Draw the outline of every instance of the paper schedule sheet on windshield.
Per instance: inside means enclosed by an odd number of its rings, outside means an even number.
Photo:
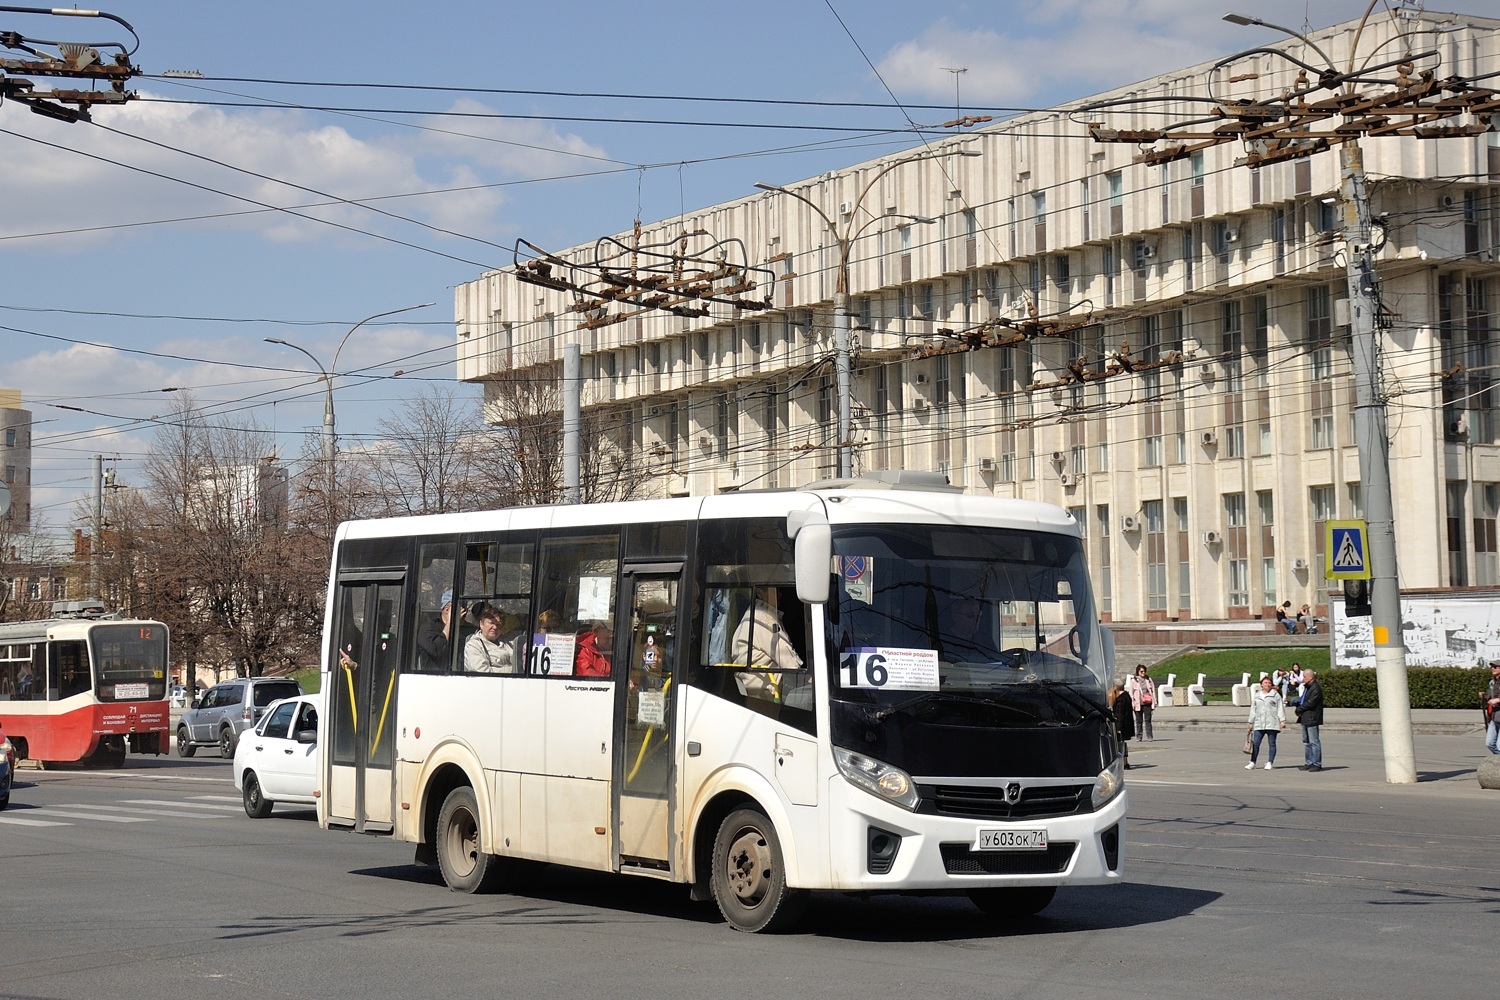
[[[903,690],[939,690],[939,660],[937,650],[893,647],[858,647],[845,650],[840,655],[840,670],[841,686],[848,688]]]

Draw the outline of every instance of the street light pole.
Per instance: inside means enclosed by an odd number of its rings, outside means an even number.
[[[810,207],[834,234],[840,250],[834,302],[834,353],[837,400],[837,478],[842,479],[852,478],[852,456],[851,319],[849,309],[849,258],[854,241],[868,226],[883,219],[904,219],[917,223],[929,223],[936,220],[919,216],[890,213],[873,216],[858,226],[854,224],[865,198],[873,188],[876,182],[899,166],[944,155],[975,157],[982,155],[974,150],[946,150],[901,158],[887,164],[875,173],[860,191],[849,212],[849,221],[840,233],[838,226],[821,207],[799,192],[781,186],[758,182],[754,186],[760,190],[787,195]]]
[[[265,342],[286,346],[302,353],[313,361],[325,383],[325,407],[322,432],[322,455],[326,471],[327,504],[332,522],[333,499],[336,482],[335,468],[336,456],[336,430],[332,375],[336,374],[339,355],[353,333],[367,323],[379,318],[431,306],[436,303],[424,303],[375,313],[360,320],[345,332],[334,353],[332,367],[325,369],[317,357],[297,344],[278,338],[264,338]]]

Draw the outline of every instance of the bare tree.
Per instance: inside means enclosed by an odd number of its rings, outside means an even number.
[[[363,484],[358,513],[363,516],[427,514],[482,509],[504,505],[505,499],[498,480],[487,460],[486,431],[474,398],[465,398],[466,388],[446,383],[427,386],[396,413],[377,422],[383,439],[362,455]]]
[[[300,523],[320,523],[322,517],[296,518],[291,507],[292,496],[263,454],[264,435],[254,424],[209,425],[190,398],[182,400],[159,434],[145,468],[146,484],[137,505],[119,513],[131,523],[131,539],[121,542],[121,565],[132,562],[145,571],[139,584],[141,605],[172,625],[178,650],[188,657],[236,664],[245,675],[259,675],[271,663],[294,662],[314,652],[326,583],[327,544]]]
[[[512,506],[557,503],[564,497],[561,370],[559,362],[546,362],[502,373],[485,381],[485,419],[492,427],[485,449],[502,493]],[[630,499],[650,495],[652,474],[633,462],[628,429],[619,412],[603,406],[587,408],[581,417],[580,490],[583,503]]]

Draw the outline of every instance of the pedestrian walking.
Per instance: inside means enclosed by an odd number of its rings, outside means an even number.
[[[1493,660],[1489,663],[1492,673],[1491,683],[1484,694],[1484,707],[1486,719],[1486,746],[1491,754],[1500,754],[1500,660]]]
[[[1116,721],[1116,734],[1124,760],[1123,769],[1130,769],[1128,754],[1128,740],[1134,737],[1135,733],[1133,719],[1134,713],[1131,698],[1118,681],[1110,686],[1107,697]]]
[[[1276,754],[1278,733],[1285,727],[1284,700],[1270,676],[1261,677],[1259,688],[1253,693],[1248,721],[1252,732],[1252,748],[1250,762],[1245,765],[1246,769],[1255,769],[1262,740],[1268,742],[1268,756],[1263,769],[1273,769]]]
[[[1315,671],[1304,669],[1302,692],[1295,709],[1298,722],[1302,726],[1305,762],[1299,769],[1311,772],[1322,771],[1322,750],[1319,731],[1323,721],[1324,697],[1321,686],[1317,683]]]
[[[1154,741],[1152,718],[1155,699],[1155,687],[1145,664],[1138,664],[1134,675],[1126,680],[1125,689],[1130,694],[1132,705],[1136,738],[1145,741]]]

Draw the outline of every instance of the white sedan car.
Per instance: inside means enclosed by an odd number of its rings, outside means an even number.
[[[233,763],[235,787],[241,790],[245,811],[252,819],[270,816],[274,803],[316,804],[318,724],[322,706],[322,696],[315,694],[283,699],[270,704],[254,730],[241,734],[236,747]]]

